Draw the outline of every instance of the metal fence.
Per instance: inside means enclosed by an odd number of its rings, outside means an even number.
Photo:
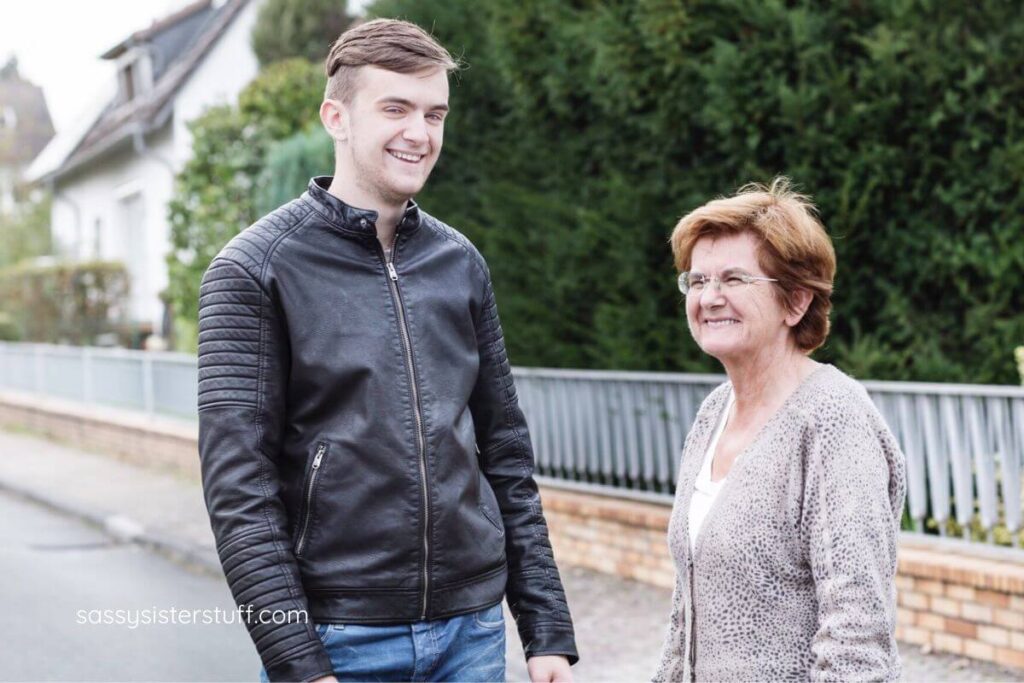
[[[908,466],[908,516],[917,532],[955,533],[969,539],[1020,545],[1022,514],[1022,460],[1024,456],[1024,387],[869,381],[863,383],[903,448]],[[725,377],[709,375],[516,368],[514,372],[522,406],[530,425],[540,475],[588,487],[610,487],[633,496],[670,501],[676,477],[681,446],[703,398]],[[194,355],[28,344],[0,343],[0,388],[182,417],[196,417],[197,370]]]
[[[198,377],[196,357],[188,354],[38,344],[0,343],[0,389],[30,392],[47,396],[178,417],[196,418]]]

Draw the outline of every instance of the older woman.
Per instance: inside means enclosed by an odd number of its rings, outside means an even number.
[[[901,668],[894,636],[897,534],[905,493],[904,460],[900,449],[862,386],[839,370],[808,357],[826,339],[836,256],[810,200],[790,190],[786,179],[778,178],[769,186],[746,186],[735,196],[710,202],[681,219],[670,237],[690,330],[700,349],[722,362],[729,379],[705,399],[685,442],[669,536],[677,573],[670,626],[656,680],[895,680]]]

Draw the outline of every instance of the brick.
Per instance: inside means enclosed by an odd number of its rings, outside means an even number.
[[[962,613],[962,617],[971,621],[984,624],[989,624],[993,622],[993,612],[992,607],[980,605],[973,603],[963,603],[961,609]]]
[[[930,599],[932,611],[947,616],[959,617],[961,613],[961,604],[950,599],[934,596]]]
[[[902,640],[905,642],[916,645],[924,645],[930,643],[931,635],[929,632],[919,628],[911,627],[902,627]]]
[[[973,587],[954,584],[946,584],[946,596],[952,599],[964,602],[971,602],[975,601],[975,591]]]
[[[1024,631],[1024,613],[1011,610],[997,609],[994,612],[993,622],[997,625],[1013,629]]]
[[[945,618],[939,615],[934,614],[930,612],[917,612],[917,618],[916,625],[930,631],[941,632],[945,630]]]
[[[899,605],[910,609],[925,610],[929,610],[929,600],[927,596],[916,592],[909,591],[907,592],[902,592],[898,594],[898,601]]]
[[[1024,612],[1024,595],[1014,595],[1010,597],[1010,609],[1017,612]]]
[[[997,648],[995,656],[995,661],[1004,666],[1024,668],[1024,652],[1015,649]]]
[[[897,622],[911,626],[915,625],[921,613],[906,608],[898,607],[897,610]]]
[[[977,633],[977,638],[983,642],[998,646],[1006,647],[1010,644],[1009,632],[1005,629],[997,627],[987,626],[978,626]]]
[[[989,661],[994,661],[995,655],[995,649],[992,645],[974,640],[964,640],[963,654],[967,657]]]
[[[949,633],[964,638],[978,638],[977,632],[978,626],[973,623],[959,619],[953,618],[944,618],[945,626],[944,630]]]
[[[895,578],[895,584],[898,591],[912,591],[915,587],[915,580],[913,577],[903,574],[898,574]]]
[[[1011,647],[1016,650],[1020,651],[1024,651],[1024,633],[1020,632],[1011,632],[1010,635],[1011,643]]]
[[[932,637],[932,644],[935,650],[956,654],[962,654],[964,642],[963,639],[958,636],[941,633],[935,633]]]
[[[987,590],[976,590],[976,601],[981,604],[1001,608],[1008,608],[1010,605],[1010,596],[1005,593]]]
[[[942,596],[945,592],[943,583],[941,581],[929,580],[917,580],[916,591],[930,595]]]

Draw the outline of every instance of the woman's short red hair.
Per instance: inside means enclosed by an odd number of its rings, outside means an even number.
[[[679,220],[670,237],[676,268],[681,272],[689,270],[694,246],[700,238],[750,233],[759,241],[759,262],[766,275],[777,279],[777,291],[784,306],[793,310],[797,291],[803,289],[812,293],[812,301],[803,317],[792,330],[796,347],[807,353],[821,346],[828,336],[830,325],[831,296],[836,267],[834,248],[823,226],[817,217],[817,211],[810,198],[792,190],[789,178],[777,177],[767,186],[755,183],[744,186],[732,197],[716,199],[696,209]]]

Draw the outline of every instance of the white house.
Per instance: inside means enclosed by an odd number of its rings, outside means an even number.
[[[161,334],[167,333],[168,320],[160,295],[168,281],[165,259],[170,249],[167,207],[172,194],[174,178],[192,154],[187,124],[212,105],[234,103],[239,92],[256,76],[259,67],[249,39],[262,0],[200,0],[126,38],[101,56],[115,64],[117,76],[116,94],[70,138],[59,134],[28,171],[29,180],[49,185],[53,193],[52,232],[58,255],[73,260],[115,260],[125,262],[131,277],[130,314],[134,322]]]

